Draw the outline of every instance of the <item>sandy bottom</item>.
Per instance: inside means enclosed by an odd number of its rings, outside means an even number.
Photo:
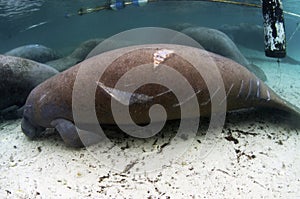
[[[66,147],[58,135],[50,134],[41,139],[32,141],[26,138],[20,130],[20,120],[4,122],[0,124],[0,198],[108,198],[209,198],[213,197],[226,198],[285,198],[300,197],[300,140],[299,129],[292,124],[297,119],[277,113],[251,111],[247,112],[232,113],[228,117],[224,128],[221,133],[208,137],[203,134],[205,130],[201,128],[195,138],[186,151],[178,149],[178,153],[184,153],[171,164],[165,164],[162,169],[146,173],[137,171],[136,163],[140,161],[139,156],[133,161],[124,166],[118,165],[120,170],[115,170],[117,164],[104,161],[111,159],[107,154],[115,152],[109,147],[97,159],[89,149],[75,149]],[[300,107],[300,83],[299,79],[300,67],[281,63],[280,68],[276,62],[260,62],[256,60],[254,63],[262,67],[268,77],[268,84],[278,93],[292,103]],[[144,141],[131,138],[113,138],[115,145],[121,148],[122,153],[112,157],[122,157],[131,151],[142,153],[164,154],[165,148],[169,143],[168,135],[174,130],[172,122],[164,133],[160,134],[160,139],[154,138]],[[213,149],[204,155],[200,153],[201,149],[208,146]],[[245,54],[254,52],[244,49]]]

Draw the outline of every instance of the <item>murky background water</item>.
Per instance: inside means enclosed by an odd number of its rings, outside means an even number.
[[[143,7],[139,7],[129,6],[122,10],[118,11],[112,11],[108,10],[82,16],[75,15],[69,18],[64,17],[67,14],[75,14],[79,8],[94,7],[98,5],[103,5],[106,1],[88,0],[65,1],[55,0],[0,0],[0,43],[0,53],[3,53],[13,48],[26,44],[39,43],[63,52],[67,50],[82,41],[92,38],[108,37],[121,31],[137,27],[154,26],[161,26],[166,27],[182,23],[189,23],[197,25],[217,28],[224,24],[237,24],[242,22],[262,25],[262,14],[260,8],[240,6],[224,3],[219,3],[203,1],[163,1],[151,3]],[[287,39],[289,39],[299,24],[300,17],[285,14]],[[289,54],[293,56],[297,56],[298,44],[300,41],[300,31],[296,31],[292,39],[289,40],[288,45]],[[296,0],[283,1],[284,10],[300,14],[300,2]],[[260,4],[260,1],[253,0],[246,2]]]

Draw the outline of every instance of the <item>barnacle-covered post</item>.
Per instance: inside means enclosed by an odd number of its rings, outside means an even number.
[[[265,48],[265,55],[269,57],[282,58],[286,56],[286,43],[285,30],[283,13],[283,9],[281,0],[262,0],[262,10],[264,21],[264,26]]]

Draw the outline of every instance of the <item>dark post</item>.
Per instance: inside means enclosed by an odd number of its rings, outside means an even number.
[[[265,48],[265,55],[269,57],[282,58],[286,56],[286,43],[285,30],[283,13],[283,9],[281,0],[262,0],[262,10],[264,21],[264,26]]]

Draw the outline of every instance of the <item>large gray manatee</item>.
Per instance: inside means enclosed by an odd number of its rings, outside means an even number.
[[[188,115],[183,116],[187,118],[203,116],[209,116],[213,114],[223,114],[227,111],[252,108],[268,108],[286,111],[300,116],[299,109],[281,98],[262,81],[245,67],[232,60],[216,54],[208,52],[202,49],[185,46],[168,44],[151,44],[127,47],[106,52],[88,59],[49,79],[38,86],[31,92],[26,102],[21,126],[24,133],[31,139],[41,137],[45,128],[55,128],[68,146],[83,146],[81,139],[87,140],[89,145],[101,140],[95,139],[95,132],[90,131],[91,126],[101,124],[116,124],[111,105],[112,100],[129,111],[133,121],[138,124],[146,124],[155,121],[160,122],[160,117],[150,117],[148,113],[153,105],[160,104],[165,108],[168,120],[182,119],[181,108],[190,104],[189,102],[196,99],[198,103],[189,107]],[[148,76],[173,84],[173,89],[159,84],[147,84],[140,86],[132,93],[115,87],[120,78],[131,70],[135,70],[137,76],[130,76],[123,85],[126,89],[135,85],[135,79],[144,82]],[[183,95],[183,99],[177,99],[173,92],[178,90],[184,94],[187,89],[174,73],[169,71],[176,71],[187,80],[193,91],[192,94]],[[125,124],[129,121],[128,117],[121,117],[120,123]],[[78,135],[78,128],[86,131],[82,138]],[[221,86],[225,87],[223,95],[217,98]],[[215,104],[217,108],[213,109],[212,104],[213,100],[217,100]],[[218,106],[222,104],[226,105],[224,110]],[[78,119],[75,124],[75,117]],[[94,119],[93,112],[96,114]]]

